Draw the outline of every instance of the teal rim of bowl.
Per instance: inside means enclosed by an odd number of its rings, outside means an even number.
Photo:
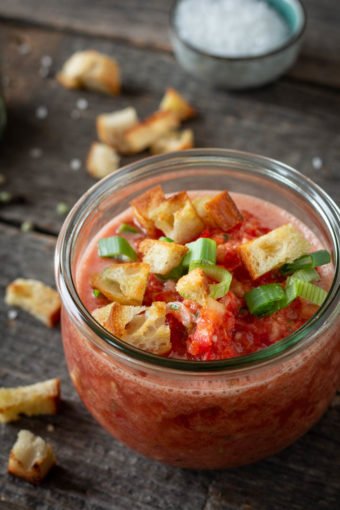
[[[172,5],[170,11],[170,29],[182,43],[194,52],[199,54],[203,57],[208,57],[220,61],[228,61],[232,62],[243,61],[253,61],[273,56],[292,46],[300,39],[301,39],[305,31],[307,23],[307,14],[305,6],[301,0],[293,0],[301,9],[301,19],[292,3],[287,0],[266,0],[269,5],[277,11],[287,24],[292,33],[283,44],[268,52],[257,55],[234,57],[218,55],[213,54],[198,48],[184,38],[180,35],[176,25],[176,13],[178,5],[184,0],[175,0]]]

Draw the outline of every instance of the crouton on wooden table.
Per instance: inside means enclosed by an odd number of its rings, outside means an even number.
[[[185,191],[171,196],[159,204],[159,206],[149,211],[149,217],[153,220],[156,227],[173,240],[178,243],[185,243],[190,241],[202,231],[204,227],[204,224],[198,215],[187,193]]]
[[[8,463],[8,472],[14,476],[19,477],[33,484],[39,484],[46,476],[50,470],[56,463],[56,459],[51,446],[40,437],[35,435],[26,429],[19,431],[17,439],[11,450]]]
[[[116,151],[111,147],[107,145],[102,143],[94,142],[91,146],[87,159],[86,164],[88,172],[91,176],[97,179],[103,178],[117,170],[119,167],[120,162],[120,158]]]
[[[169,132],[157,140],[151,145],[150,149],[152,154],[162,154],[175,151],[187,150],[194,147],[194,138],[193,131],[189,129],[185,129],[187,130]]]
[[[139,305],[142,303],[147,284],[150,268],[148,264],[136,262],[130,263],[114,263],[107,267],[100,273],[95,274],[92,278],[91,283],[92,287],[97,289],[106,297],[110,300],[123,304],[132,305]]]
[[[188,103],[182,95],[173,88],[168,88],[160,104],[160,110],[166,111],[170,111],[177,115],[180,120],[185,120],[195,116],[197,113],[195,109]]]
[[[28,312],[48,326],[53,327],[60,319],[61,302],[58,292],[38,280],[18,278],[7,286],[6,291],[5,302],[9,305],[17,306]]]
[[[30,385],[11,388],[0,388],[0,423],[4,423],[14,421],[19,419],[21,415],[33,416],[34,415],[57,414],[60,398],[60,380],[56,378]]]
[[[84,88],[113,95],[119,94],[121,89],[120,76],[120,71],[118,63],[113,58],[93,50],[75,52],[64,64],[61,70],[57,75],[58,82],[65,87],[72,89]]]
[[[255,279],[270,271],[280,267],[284,264],[292,261],[301,256],[310,252],[311,246],[298,229],[291,224],[286,224],[271,231],[271,232],[239,246],[239,252],[243,262],[247,268],[252,278]]]
[[[165,354],[171,350],[170,331],[170,327],[165,323],[166,315],[166,303],[162,302],[155,302],[149,307],[141,307],[125,306],[114,302],[106,325],[107,329],[128,343],[140,349],[159,355]]]
[[[170,243],[165,241],[146,239],[139,244],[139,250],[143,255],[143,262],[149,264],[151,272],[163,275],[169,272],[180,264],[184,256],[188,252],[188,247],[175,243]]]
[[[110,145],[119,151],[122,147],[124,133],[129,129],[138,124],[139,120],[135,108],[131,107],[126,108],[118,111],[97,116],[96,123],[97,133],[99,140],[106,144]]]

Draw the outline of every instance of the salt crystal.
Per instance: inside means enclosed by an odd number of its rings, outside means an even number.
[[[182,0],[177,7],[176,26],[181,38],[199,49],[218,56],[239,57],[259,55],[271,51],[280,46],[286,41],[290,34],[289,27],[276,10],[263,0],[203,0]]]
[[[11,309],[10,309],[7,314],[9,320],[15,320],[18,316],[18,314],[17,310]]]
[[[316,170],[320,170],[322,168],[323,164],[323,162],[321,158],[316,156],[317,157],[313,157],[312,162],[313,168]]]
[[[81,167],[81,161],[79,159],[75,158],[70,161],[70,168],[74,171],[78,171]]]
[[[48,109],[44,106],[39,106],[36,110],[36,117],[41,120],[46,118],[48,115]]]
[[[18,47],[18,50],[19,54],[24,55],[26,55],[30,53],[31,51],[31,47],[28,43],[24,42],[25,43],[21,43]]]
[[[42,149],[35,147],[30,150],[30,156],[35,159],[37,159],[41,157],[43,152]]]
[[[52,60],[51,56],[47,55],[44,55],[41,59],[41,61],[40,62],[42,67],[50,67],[52,64]]]
[[[84,98],[80,98],[79,100],[78,98],[76,105],[77,103],[77,108],[80,110],[86,110],[88,107],[88,101]]]
[[[53,424],[48,424],[47,427],[47,431],[50,432],[54,432],[55,428]]]

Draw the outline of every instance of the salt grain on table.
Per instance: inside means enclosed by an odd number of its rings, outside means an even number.
[[[41,120],[47,118],[48,114],[48,110],[45,106],[41,106],[36,109],[36,118],[37,118]]]
[[[318,170],[322,168],[323,164],[323,162],[321,158],[316,156],[317,157],[313,157],[312,162],[313,168],[316,170]]]
[[[70,161],[70,168],[74,171],[78,171],[81,167],[81,161],[79,159],[75,158]]]
[[[26,55],[30,53],[31,51],[31,46],[27,43],[23,43],[18,46],[18,50],[19,54],[24,55]]]
[[[78,109],[81,110],[86,110],[88,107],[88,101],[84,98],[79,98],[76,104]]]
[[[263,54],[280,46],[287,40],[290,34],[289,28],[282,17],[264,0],[213,0],[183,0],[178,7],[176,19],[176,24],[179,34],[183,39],[197,48],[215,55],[232,57],[251,56]]]
[[[18,316],[18,314],[17,310],[11,309],[10,309],[7,314],[9,320],[15,320]]]
[[[52,64],[52,60],[51,56],[47,55],[44,55],[41,59],[41,61],[40,62],[42,67],[50,67]]]
[[[35,159],[37,159],[41,157],[43,152],[42,149],[38,148],[32,148],[30,151],[30,156]]]

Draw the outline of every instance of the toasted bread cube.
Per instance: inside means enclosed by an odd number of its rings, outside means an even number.
[[[203,306],[206,304],[209,297],[210,290],[209,287],[209,281],[206,275],[202,269],[197,268],[191,271],[187,274],[183,276],[177,281],[176,288],[177,292],[185,299],[188,299],[196,302]]]
[[[148,239],[144,239],[139,246],[139,250],[143,255],[143,262],[149,264],[151,272],[163,275],[169,272],[180,264],[184,256],[188,252],[188,247],[175,243],[171,243],[163,241]]]
[[[141,227],[151,236],[155,235],[156,231],[154,223],[150,217],[150,211],[151,211],[160,205],[161,202],[165,200],[165,196],[161,187],[162,186],[157,186],[147,191],[132,201],[131,204],[132,210],[136,220]]]
[[[102,143],[94,142],[91,146],[87,159],[86,165],[89,174],[95,178],[99,179],[103,178],[117,170],[119,168],[120,158],[116,151],[111,147]]]
[[[33,434],[27,430],[19,431],[17,439],[10,453],[8,465],[8,472],[13,475],[21,478],[33,484],[39,484],[46,476],[50,470],[56,463],[56,459],[51,446],[40,437]]]
[[[0,388],[0,423],[5,423],[18,420],[21,414],[28,416],[50,414],[56,414],[60,400],[60,380],[57,378],[49,380],[31,385],[12,388]]]
[[[178,243],[183,244],[195,238],[204,228],[204,224],[197,214],[187,193],[185,191],[172,196],[161,202],[159,206],[149,211],[149,215],[154,222],[155,226],[159,229],[166,235]]]
[[[118,150],[121,148],[124,133],[129,129],[138,124],[139,120],[135,108],[131,107],[128,107],[122,110],[107,114],[102,114],[97,117],[96,121],[97,133],[99,140],[106,144],[110,145]]]
[[[227,191],[224,191],[212,197],[210,196],[197,197],[193,202],[195,209],[206,225],[211,227],[218,228],[224,231],[228,231],[229,230],[241,222],[242,222],[243,218],[235,203]]]
[[[133,346],[158,355],[165,354],[171,350],[170,331],[169,325],[165,324],[166,314],[166,303],[162,302],[154,302],[151,307],[143,307],[123,306],[117,303],[113,303],[111,310],[110,317],[106,325],[108,330]]]
[[[25,279],[19,278],[8,285],[6,291],[5,302],[9,305],[17,306],[28,312],[45,324],[50,327],[53,327],[60,319],[61,302],[58,292],[41,282],[33,279]]]
[[[64,64],[62,69],[57,76],[58,80],[64,87],[74,89],[81,88],[85,88],[113,95],[119,94],[121,86],[120,81],[120,72],[118,64],[115,59],[94,50],[78,51],[70,57]]]
[[[243,262],[247,268],[252,278],[256,279],[267,272],[280,267],[284,264],[290,262],[307,253],[311,250],[311,246],[298,229],[291,224],[286,224],[271,231],[271,232],[239,246],[239,252]]]
[[[176,151],[186,150],[192,148],[194,144],[194,140],[193,131],[189,129],[186,130],[169,132],[157,140],[152,144],[150,149],[152,154],[161,154]]]
[[[132,305],[139,305],[142,303],[147,284],[150,269],[148,264],[136,262],[131,263],[115,263],[106,268],[100,273],[94,275],[91,282],[92,286],[97,289],[106,297],[110,300],[123,304]]]
[[[181,120],[185,120],[191,118],[197,114],[196,110],[184,99],[182,95],[172,88],[168,88],[160,104],[160,110],[173,112]]]
[[[92,315],[95,319],[101,326],[105,327],[110,315],[111,309],[114,303],[110,303],[110,304],[97,308],[96,309],[92,311]]]
[[[123,135],[122,145],[121,150],[123,153],[130,154],[141,152],[149,147],[158,139],[169,131],[177,128],[179,124],[179,119],[172,112],[166,111],[157,111],[147,118],[126,131]]]

